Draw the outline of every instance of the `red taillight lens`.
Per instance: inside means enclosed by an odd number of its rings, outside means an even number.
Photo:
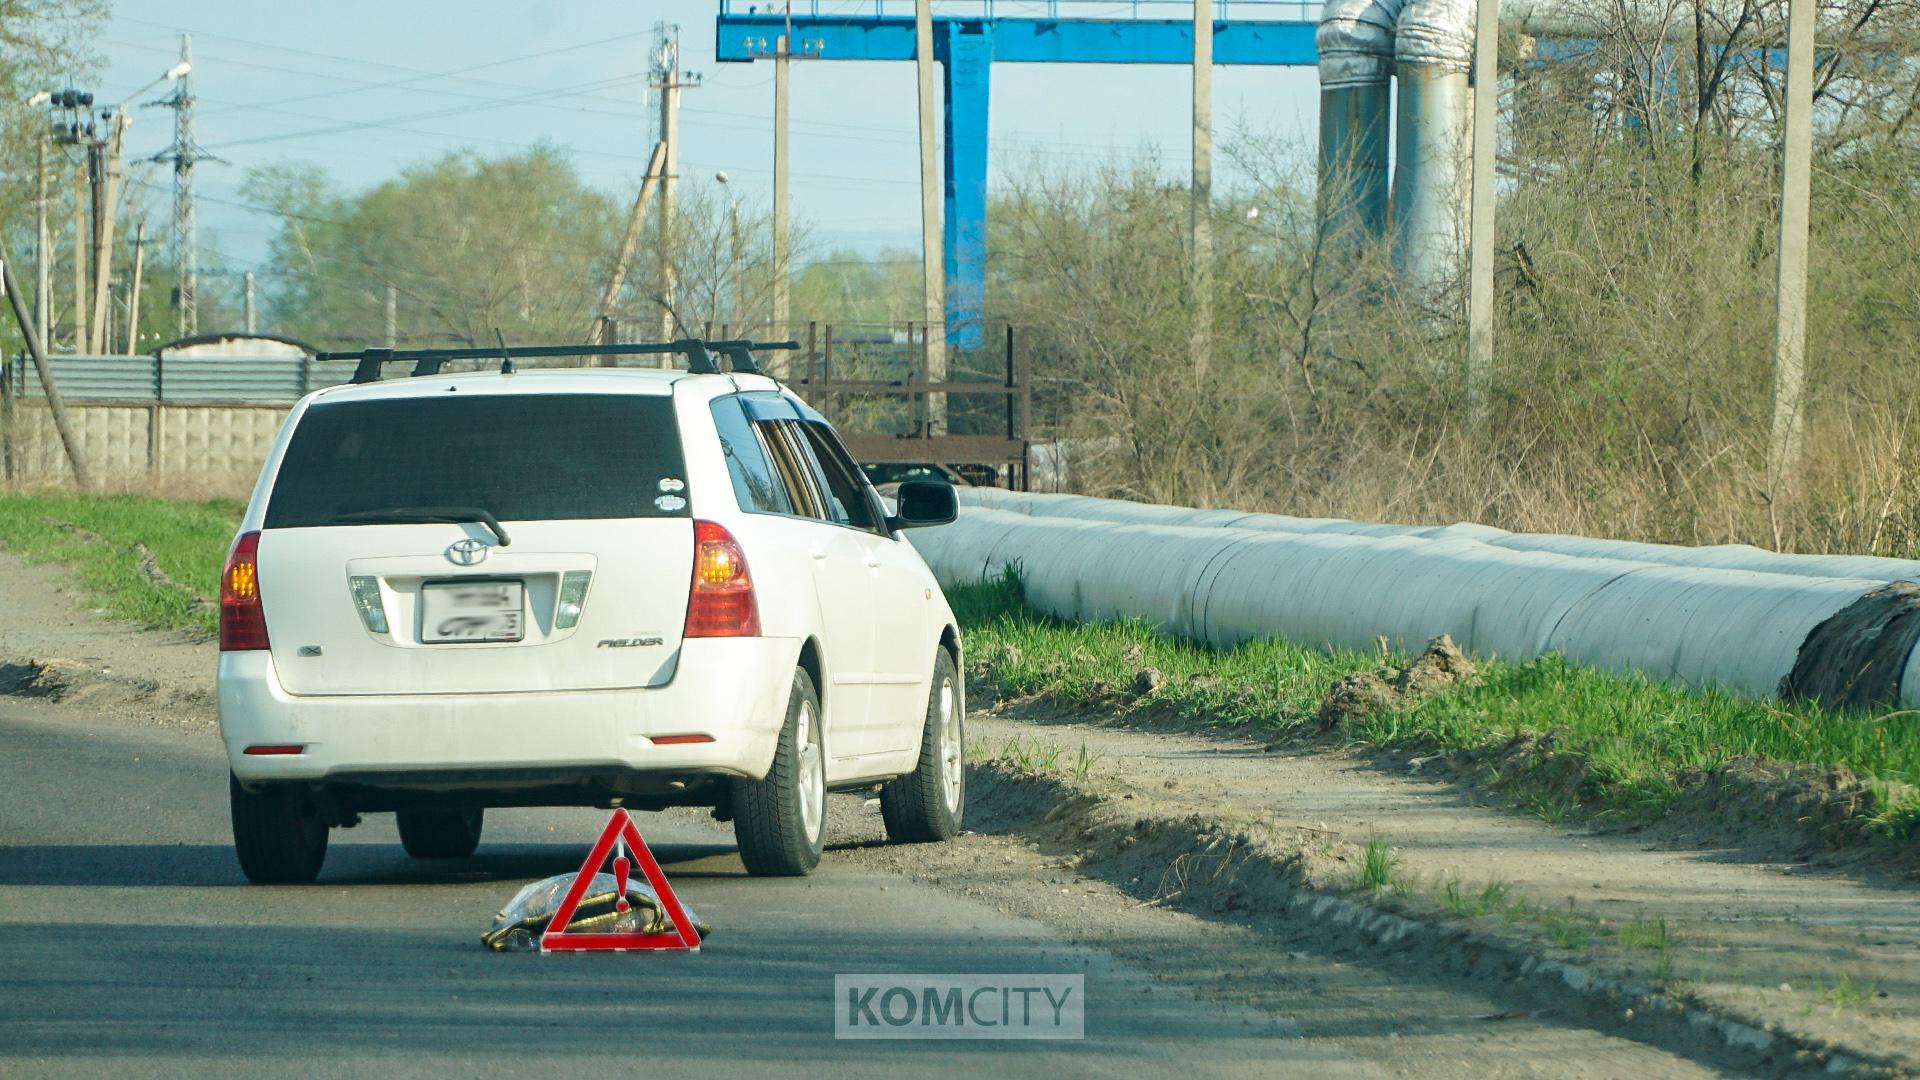
[[[689,638],[710,637],[757,636],[760,632],[757,605],[745,556],[739,545],[721,525],[696,520],[693,572],[684,636]]]
[[[242,534],[237,541],[222,574],[219,620],[220,651],[266,650],[270,646],[262,607],[257,561],[257,550],[260,534],[255,531]]]

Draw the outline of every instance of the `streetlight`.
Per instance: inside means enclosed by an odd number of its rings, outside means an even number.
[[[744,320],[746,312],[743,241],[741,232],[738,205],[731,192],[729,174],[723,170],[715,173],[715,179],[726,191],[729,203],[730,245],[734,286],[734,319]]]

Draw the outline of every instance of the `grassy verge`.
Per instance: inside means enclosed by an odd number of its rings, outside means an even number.
[[[1405,709],[1380,710],[1345,724],[1343,737],[1382,748],[1469,755],[1513,799],[1549,820],[1595,815],[1643,822],[1663,815],[1698,777],[1739,759],[1849,771],[1870,781],[1873,795],[1861,808],[1865,828],[1899,837],[1914,835],[1920,810],[1909,789],[1920,784],[1920,713],[1898,712],[1871,716],[1784,705],[1580,669],[1551,656],[1520,663],[1488,663],[1478,684],[1456,686]],[[1068,624],[1025,608],[1016,578],[948,591],[968,634],[970,658],[988,664],[1002,692],[1145,710],[1199,726],[1222,726],[1280,736],[1305,733],[1328,686],[1341,675],[1376,667],[1378,657],[1354,652],[1331,653],[1271,639],[1220,651],[1164,638],[1142,623]],[[189,502],[49,493],[0,495],[0,549],[73,566],[90,605],[149,627],[213,633],[218,572],[242,507],[232,501]],[[1501,753],[1520,744],[1530,753]]]
[[[1920,810],[1909,787],[1920,782],[1920,715],[1902,712],[1872,716],[1785,705],[1586,670],[1551,655],[1521,663],[1487,662],[1478,683],[1451,688],[1404,709],[1380,710],[1344,725],[1341,735],[1375,747],[1463,755],[1519,804],[1551,820],[1599,816],[1635,823],[1666,813],[1702,775],[1739,760],[1848,771],[1867,780],[1874,797],[1863,802],[1859,828],[1903,838],[1913,835]],[[969,660],[986,665],[1003,693],[1141,710],[1200,726],[1227,727],[1277,736],[1307,734],[1324,691],[1340,675],[1376,667],[1377,656],[1311,649],[1276,640],[1256,641],[1223,652],[1165,638],[1143,623],[1069,624],[1030,611],[1021,601],[1018,580],[1008,579],[948,591],[968,634]]]
[[[217,596],[219,573],[243,507],[233,501],[179,502],[131,496],[101,497],[52,493],[34,494],[0,493],[0,547],[35,561],[58,561],[71,566],[90,606],[148,627],[211,634],[216,630],[217,615],[207,601]]]

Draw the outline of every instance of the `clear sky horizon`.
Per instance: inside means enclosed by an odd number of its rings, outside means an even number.
[[[771,198],[772,64],[718,64],[713,60],[717,0],[547,0],[525,3],[400,2],[264,3],[254,0],[117,0],[99,46],[105,62],[96,90],[108,102],[138,89],[177,59],[180,31],[193,34],[197,142],[224,161],[204,163],[196,173],[202,246],[237,267],[261,263],[279,219],[244,205],[241,189],[249,168],[292,161],[322,169],[347,191],[373,186],[405,168],[462,149],[495,156],[545,142],[566,151],[586,182],[628,201],[645,169],[654,104],[646,85],[655,22],[680,25],[683,67],[702,73],[705,85],[682,95],[682,177],[701,184],[723,169],[744,206],[765,207]],[[813,253],[919,249],[915,83],[912,64],[820,61],[794,64],[791,197],[795,220],[810,228]],[[1189,71],[1179,66],[997,64],[993,69],[990,151],[995,186],[1010,168],[1084,165],[1151,152],[1171,176],[1185,172],[1188,157]],[[1317,125],[1317,79],[1312,68],[1220,68],[1215,73],[1216,142],[1239,129],[1306,140]],[[171,114],[139,108],[126,147],[131,162],[171,145]],[[156,215],[166,213],[167,172],[152,169]]]

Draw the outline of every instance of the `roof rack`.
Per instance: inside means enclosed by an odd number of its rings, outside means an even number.
[[[620,343],[449,349],[398,350],[387,348],[369,348],[357,351],[322,351],[315,354],[316,361],[351,360],[358,362],[351,383],[360,384],[381,381],[384,364],[410,361],[414,365],[410,377],[438,375],[446,361],[500,359],[510,365],[512,360],[556,357],[626,355],[685,355],[690,374],[722,374],[715,352],[727,356],[732,371],[764,375],[754,356],[754,350],[794,351],[801,347],[797,341],[758,342],[746,339],[710,340],[691,338],[667,342]]]

